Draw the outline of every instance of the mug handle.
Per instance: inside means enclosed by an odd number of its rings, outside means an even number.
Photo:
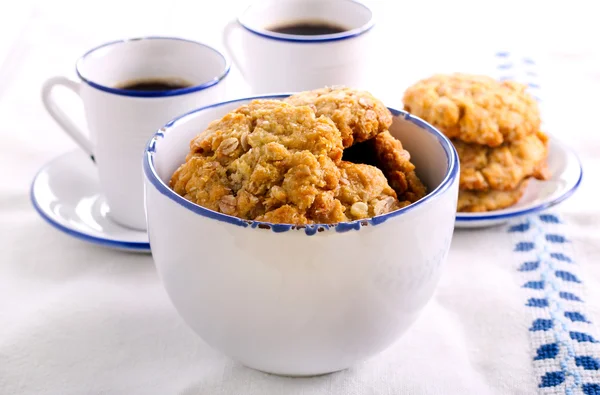
[[[59,76],[48,79],[44,84],[42,88],[42,100],[45,107],[48,112],[63,129],[81,148],[85,153],[89,155],[93,162],[95,161],[91,142],[58,105],[52,97],[52,92],[55,87],[59,86],[63,86],[71,90],[79,96],[80,87],[80,83],[77,82],[63,76]]]
[[[223,43],[226,49],[233,61],[240,71],[243,77],[246,78],[242,63],[240,62],[239,58],[237,58],[233,49],[232,42],[233,35],[236,30],[238,31],[242,29],[241,28],[238,21],[234,19],[229,22],[225,27],[223,31]]]

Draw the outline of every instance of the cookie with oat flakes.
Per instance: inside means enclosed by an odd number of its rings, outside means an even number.
[[[407,200],[411,202],[415,202],[425,196],[428,191],[416,174],[415,170],[415,166],[410,160],[410,153],[404,149],[401,141],[392,136],[388,130],[379,134],[371,140],[373,145],[374,152],[377,159],[377,166],[383,171],[391,186],[396,192],[400,201]]]
[[[499,81],[486,76],[461,73],[447,74],[437,74],[419,81],[408,88],[403,96],[404,110],[423,119],[438,128],[448,137],[466,142],[496,147],[504,143],[521,139],[536,133],[540,128],[540,112],[536,101],[526,90],[526,86],[513,81]]]
[[[191,141],[186,161],[171,175],[170,186],[174,191],[190,201],[212,210],[243,219],[294,224],[335,223],[388,213],[411,203],[399,202],[397,196],[380,169],[370,165],[349,163],[342,160],[342,137],[334,122],[324,115],[316,116],[313,107],[293,105],[275,100],[255,100],[210,123],[208,127]]]
[[[509,207],[513,205],[519,201],[525,192],[528,184],[530,180],[523,180],[514,190],[502,191],[497,190],[481,191],[476,191],[460,190],[459,193],[457,207],[457,211],[462,212],[483,212],[497,210]]]
[[[356,143],[363,142],[388,129],[392,122],[392,114],[384,104],[368,92],[344,87],[327,87],[298,93],[285,99],[285,102],[295,105],[308,105],[314,108],[317,116],[324,115],[332,120],[341,132],[344,149]]]
[[[550,176],[546,161],[548,150],[548,137],[541,131],[510,143],[506,143],[499,147],[493,148],[484,145],[468,144],[458,140],[452,140],[458,153],[460,161],[460,188],[466,190],[477,190],[482,191],[489,190],[512,191],[525,179],[533,177],[539,180],[546,180]]]

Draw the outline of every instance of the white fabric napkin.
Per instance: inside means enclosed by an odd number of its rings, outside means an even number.
[[[183,394],[187,395],[240,394],[304,395],[413,394],[441,395],[466,394],[600,394],[600,337],[594,324],[600,320],[600,289],[595,265],[600,257],[597,211],[592,211],[594,197],[581,198],[547,213],[521,218],[506,226],[480,230],[457,230],[437,292],[416,323],[397,343],[382,353],[343,372],[307,379],[295,379],[272,376],[248,369],[209,348],[183,324],[163,291],[149,256],[124,253],[100,248],[72,239],[45,224],[31,208],[22,179],[31,176],[34,169],[11,167],[10,182],[0,185],[0,237],[4,249],[0,263],[0,394]],[[0,163],[7,169],[9,164],[33,162],[40,149],[12,134],[4,134],[12,145],[0,147]],[[511,53],[490,59],[512,65],[497,71],[533,78],[533,64]]]

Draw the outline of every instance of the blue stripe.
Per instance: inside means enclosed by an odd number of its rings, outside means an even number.
[[[515,80],[515,77],[512,75],[505,75],[507,76],[498,77],[499,81],[510,81]]]
[[[541,319],[541,318],[534,321],[532,327],[528,330],[533,331],[546,331],[553,328],[553,321],[550,319]]]
[[[548,300],[544,298],[530,298],[527,303],[526,306],[533,307],[538,307],[542,308],[544,307],[548,307]]]
[[[533,261],[529,262],[525,262],[522,264],[518,270],[521,271],[533,271],[538,269],[540,264],[540,262],[538,261]]]
[[[571,282],[580,283],[581,281],[573,274],[569,272],[560,270],[555,271],[555,276],[567,282]]]
[[[551,252],[550,257],[559,261],[570,263],[572,262],[571,258],[561,253],[552,253]]]
[[[569,336],[574,340],[581,343],[583,342],[596,343],[598,342],[590,335],[585,333],[575,331],[571,331],[570,333],[569,331]]]
[[[543,214],[539,215],[539,217],[540,220],[546,223],[556,224],[560,223],[560,221],[558,217],[552,214]]]
[[[536,289],[541,290],[539,289],[544,289],[545,284],[544,281],[529,281],[522,286],[525,288]]]
[[[600,370],[600,361],[597,359],[591,356],[579,356],[575,358],[576,366],[581,367],[585,370]]]
[[[506,63],[508,64],[503,64],[496,66],[500,69],[505,69],[503,70],[510,69],[514,66],[513,65],[512,63]]]
[[[582,390],[584,394],[585,395],[600,395],[600,384],[596,383],[587,383],[582,386]]]
[[[589,323],[584,315],[578,312],[570,311],[568,311],[564,313],[565,317],[569,319],[573,322],[580,322]]]
[[[561,235],[551,234],[547,234],[545,237],[547,241],[560,244],[568,242],[568,241],[565,237]]]
[[[559,347],[557,343],[549,343],[551,344],[546,344],[539,347],[536,351],[536,356],[534,357],[534,361],[536,360],[540,360],[553,359],[558,355],[559,351]]]
[[[532,250],[535,248],[535,244],[531,242],[519,242],[515,247],[515,251],[522,252],[527,252]]]
[[[516,232],[525,232],[529,230],[530,226],[529,222],[525,222],[523,223],[511,226],[508,231],[509,233]]]
[[[565,381],[565,373],[561,371],[557,371],[555,372],[549,372],[545,374],[542,378],[542,381],[539,386],[540,388],[553,387],[557,386],[561,384]]]
[[[577,301],[582,302],[582,301],[579,297],[572,293],[564,291],[559,293],[559,297],[564,298],[562,299],[573,301]]]

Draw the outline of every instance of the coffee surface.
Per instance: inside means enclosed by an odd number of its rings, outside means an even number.
[[[324,35],[340,33],[349,30],[341,26],[329,22],[319,21],[303,21],[301,22],[291,22],[278,25],[268,29],[273,32],[285,34],[310,36],[319,35]]]
[[[167,91],[181,89],[191,87],[193,84],[181,79],[171,78],[145,78],[143,79],[131,80],[117,84],[116,88],[121,89],[137,91]]]

